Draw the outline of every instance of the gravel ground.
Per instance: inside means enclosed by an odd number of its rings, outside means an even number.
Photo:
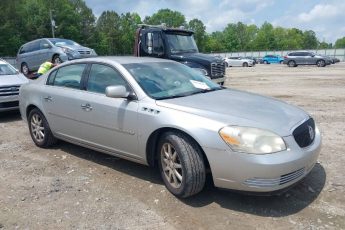
[[[181,201],[171,195],[165,188],[156,170],[67,143],[61,142],[52,149],[39,149],[33,143],[29,135],[27,126],[21,119],[18,111],[0,113],[0,229],[172,229],[345,229],[345,174],[343,168],[345,161],[344,149],[345,117],[345,62],[323,68],[305,67],[288,68],[282,65],[258,65],[252,68],[227,68],[227,86],[274,97],[301,107],[313,115],[321,131],[323,138],[323,146],[318,163],[307,177],[299,184],[284,194],[267,197],[252,196],[214,188],[210,182],[199,195]]]

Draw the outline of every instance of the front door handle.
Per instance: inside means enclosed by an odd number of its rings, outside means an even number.
[[[81,108],[86,111],[91,111],[92,110],[92,106],[90,104],[86,103],[87,104],[81,104]]]
[[[52,101],[52,97],[51,96],[47,96],[43,98],[45,99],[43,100],[48,101]]]

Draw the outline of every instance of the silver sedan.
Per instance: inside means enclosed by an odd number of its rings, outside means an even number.
[[[299,181],[311,171],[317,159],[321,144],[321,137],[313,119],[302,109],[274,99],[236,90],[221,87],[189,67],[172,61],[150,58],[120,57],[106,57],[77,60],[62,64],[36,80],[20,88],[20,109],[23,119],[27,121],[32,139],[37,146],[45,148],[54,144],[59,139],[133,161],[151,166],[158,166],[163,180],[168,190],[178,197],[188,197],[201,191],[205,184],[206,173],[211,173],[215,186],[225,188],[245,191],[266,192],[284,189]]]

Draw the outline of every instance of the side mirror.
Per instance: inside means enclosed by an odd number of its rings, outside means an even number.
[[[119,85],[121,86],[110,86],[106,87],[106,88],[105,92],[107,97],[114,98],[125,98],[132,99],[133,97],[133,95],[129,92],[127,90],[125,86]]]

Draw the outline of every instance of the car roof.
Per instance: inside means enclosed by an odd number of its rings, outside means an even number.
[[[145,57],[125,56],[99,56],[97,57],[89,58],[79,59],[70,62],[86,62],[84,61],[91,62],[110,62],[108,61],[116,62],[120,64],[130,64],[135,63],[162,62],[175,62],[167,59],[155,58],[149,57]]]

